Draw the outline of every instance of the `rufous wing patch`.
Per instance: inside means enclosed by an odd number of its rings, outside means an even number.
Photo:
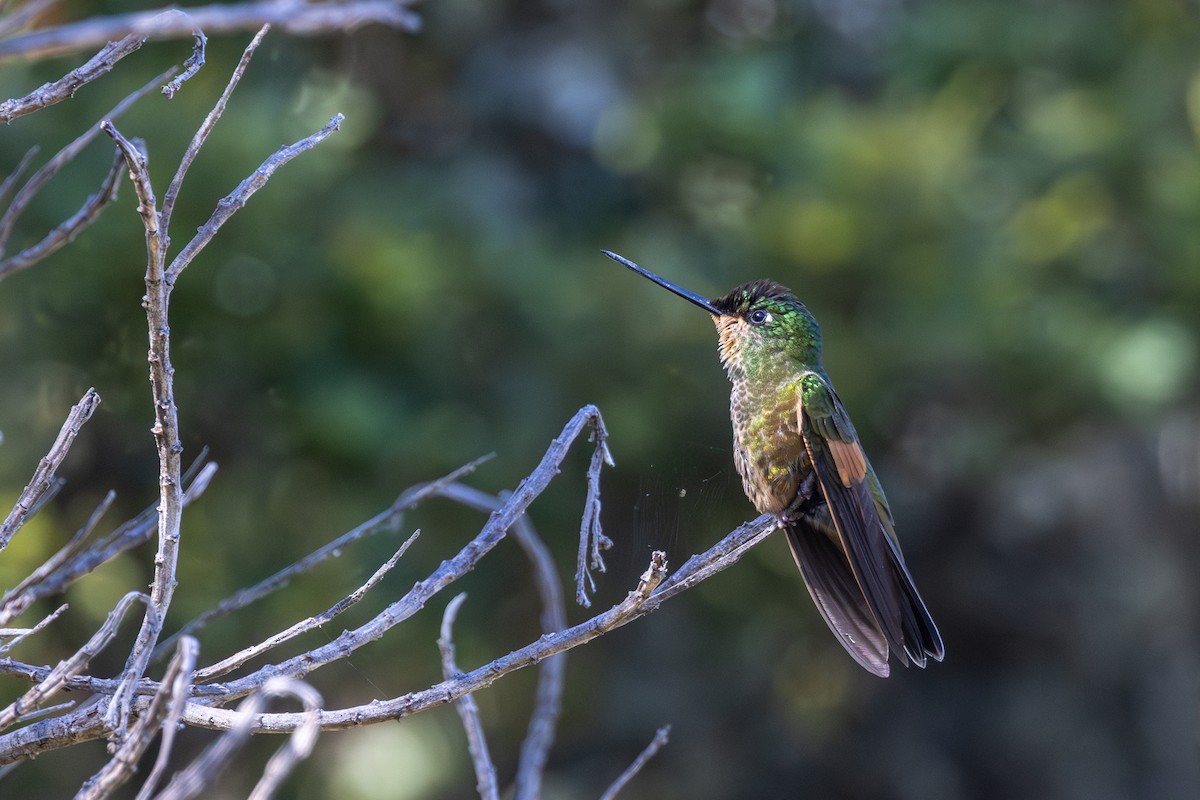
[[[848,488],[865,479],[867,466],[865,455],[858,441],[845,442],[835,438],[830,438],[826,442],[843,485]]]

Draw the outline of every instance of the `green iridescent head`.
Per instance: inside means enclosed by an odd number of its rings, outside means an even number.
[[[754,371],[772,366],[805,365],[819,369],[821,358],[821,336],[818,323],[807,309],[789,289],[773,281],[759,280],[739,286],[724,296],[713,301],[713,306],[721,313],[715,320],[720,339],[721,360],[728,368]]]

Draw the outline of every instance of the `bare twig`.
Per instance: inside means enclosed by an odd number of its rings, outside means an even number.
[[[42,581],[30,586],[26,592],[27,598],[30,602],[60,594],[69,584],[120,554],[140,545],[153,536],[157,516],[157,503],[119,526],[110,534],[77,555]],[[185,507],[198,498],[216,469],[216,464],[212,462],[205,463],[199,457],[193,466],[202,465],[197,476],[189,482],[185,475],[186,490],[184,496]]]
[[[192,33],[194,39],[193,54],[183,63],[183,72],[161,88],[161,93],[171,100],[184,83],[196,74],[205,65],[205,53],[207,42],[207,37],[200,28],[195,28]],[[175,13],[187,14],[181,10],[175,10]]]
[[[0,712],[0,730],[6,728],[26,713],[38,707],[43,700],[62,688],[67,677],[76,674],[86,667],[90,661],[115,635],[120,622],[130,605],[137,600],[146,600],[145,595],[138,592],[129,592],[110,613],[101,627],[73,656],[61,662],[47,677]]]
[[[0,736],[0,765],[37,757],[48,749],[57,749],[100,738],[105,734],[98,707],[94,704],[70,712],[61,716],[40,721]]]
[[[596,406],[588,405],[575,414],[547,450],[537,467],[517,488],[501,509],[493,513],[479,534],[453,557],[443,562],[433,574],[416,584],[409,592],[386,608],[374,618],[353,631],[345,631],[330,643],[276,665],[266,667],[229,683],[230,697],[235,699],[254,690],[268,678],[277,675],[301,677],[326,664],[340,659],[369,642],[381,637],[388,630],[413,615],[441,590],[460,578],[474,567],[482,557],[499,543],[514,523],[557,474],[571,444],[585,429],[592,430],[604,424]]]
[[[694,586],[737,562],[747,552],[777,529],[779,520],[771,515],[765,514],[740,526],[704,553],[692,556],[657,590],[647,605],[653,611],[666,600]]]
[[[0,646],[0,655],[6,653],[26,638],[39,632],[53,622],[67,610],[68,604],[63,604],[56,609],[31,628],[23,629],[0,629],[0,637],[14,637]],[[39,681],[44,679],[43,675],[35,679]]]
[[[305,722],[288,741],[285,746],[281,748],[271,757],[258,783],[246,800],[269,800],[294,768],[297,763],[310,755],[320,734],[320,724],[319,709],[322,703],[320,695],[310,686],[302,682],[284,679],[291,692],[303,701]]]
[[[35,599],[29,591],[31,587],[43,581],[76,553],[114,501],[116,494],[110,490],[91,515],[83,527],[79,529],[65,545],[20,583],[0,598],[0,625],[4,625],[22,613]],[[0,653],[4,653],[4,648],[0,646]]]
[[[482,800],[499,800],[499,793],[496,770],[491,758],[479,716],[478,705],[471,694],[465,694],[457,699],[454,703],[463,725],[477,780],[477,790]],[[451,599],[444,612],[438,644],[441,655],[444,676],[448,681],[459,674],[452,637],[452,627],[458,611],[467,596],[464,592]]]
[[[188,37],[196,27],[214,35],[256,30],[268,23],[291,35],[313,36],[336,32],[347,32],[369,24],[378,24],[414,33],[420,28],[420,17],[406,7],[417,0],[347,0],[343,2],[281,2],[277,0],[260,0],[256,2],[188,7],[187,18],[157,10],[94,18],[13,37],[0,43],[0,60],[17,57],[46,58],[68,54],[98,46],[131,33],[144,35],[157,40]]]
[[[170,685],[170,703],[161,725],[162,740],[153,768],[138,793],[137,800],[144,800],[152,794],[166,770],[181,717],[187,701],[199,652],[199,646],[195,637],[185,636],[178,640],[176,654],[168,666],[163,682]],[[156,700],[163,695],[161,691],[155,696]]]
[[[243,206],[254,193],[264,186],[277,169],[299,155],[311,149],[339,129],[344,116],[338,113],[319,131],[291,145],[283,147],[263,162],[253,174],[244,180],[228,195],[220,200],[210,219],[201,227],[193,238],[174,259],[166,273],[166,281],[173,284],[180,274],[230,217]]]
[[[20,719],[24,723],[28,723],[37,719],[66,711],[74,707],[77,701],[73,700],[69,700],[61,703],[49,706],[45,706],[22,714]]]
[[[118,687],[121,680],[113,678],[98,678],[86,675],[77,675],[66,678],[63,689],[99,695],[111,695]],[[0,675],[10,676],[23,679],[33,684],[45,679],[53,668],[45,665],[34,665],[7,658],[0,658]],[[188,697],[211,697],[219,699],[227,694],[227,690],[222,684],[202,685],[191,684],[188,688]],[[160,691],[162,686],[161,682],[145,678],[135,686],[134,694],[140,697],[150,697]]]
[[[24,172],[32,160],[40,150],[39,146],[35,145],[29,148],[11,173],[6,176],[0,184],[0,198],[6,196],[12,187]]]
[[[186,485],[183,497],[183,501],[185,508],[189,505],[205,491],[218,470],[218,464],[214,462],[203,463],[203,465],[194,478],[190,482],[188,477],[185,473],[184,480]]]
[[[224,111],[231,95],[245,73],[251,58],[269,29],[269,25],[261,28],[245,49],[223,92],[195,133],[185,152],[164,196],[162,211],[162,225],[168,226],[173,213],[174,207],[184,178],[194,160]],[[197,38],[197,47],[201,47],[201,65],[203,62],[201,41]]]
[[[94,388],[90,388],[71,410],[48,454],[41,460],[31,480],[18,499],[14,507],[0,526],[0,550],[4,549],[19,530],[42,494],[48,489],[58,467],[65,457],[82,426],[91,416],[101,399]]]
[[[517,489],[500,510],[493,514],[479,536],[426,580],[418,583],[410,592],[367,624],[352,632],[345,632],[330,644],[277,665],[262,669],[225,686],[219,697],[224,702],[246,695],[275,675],[301,675],[348,654],[414,613],[433,595],[466,572],[496,544],[556,474],[570,444],[586,429],[594,429],[602,423],[598,410],[591,405],[581,409],[552,443],[536,469]],[[0,738],[0,763],[102,735],[105,730],[112,730],[110,721],[99,717],[92,709],[83,709],[64,718],[49,720]],[[138,694],[138,685],[125,677],[112,696]],[[664,562],[656,567],[653,583],[644,581],[642,589],[648,594],[661,579]],[[607,618],[597,618],[595,631],[609,630],[613,625]],[[436,493],[434,486],[426,486],[413,491],[413,496],[426,496]],[[517,659],[509,659],[510,666],[481,685],[488,685],[500,675],[517,668]],[[537,662],[575,644],[569,643],[556,651],[536,654]],[[427,702],[426,707],[454,699],[443,695],[435,702]],[[223,709],[213,710],[218,716],[231,713]],[[388,708],[388,704],[378,704],[377,708]]]
[[[346,728],[410,715],[434,706],[450,702],[463,694],[481,690],[506,674],[587,642],[658,609],[665,601],[736,563],[749,549],[776,529],[778,521],[770,515],[764,515],[737,528],[710,549],[693,557],[667,582],[662,582],[665,572],[665,555],[655,552],[651,565],[635,590],[624,601],[595,617],[518,649],[454,680],[386,701],[322,713],[322,729],[327,730]],[[203,727],[227,727],[232,723],[228,711],[217,709],[202,710],[204,706],[190,703],[185,721]],[[265,715],[261,721],[261,731],[285,733],[300,723],[298,717],[286,715]],[[3,742],[0,740],[0,763],[5,762]],[[232,693],[238,690],[236,682],[225,687]]]
[[[147,167],[145,153],[122,135],[109,120],[103,120],[100,128],[113,139],[124,156],[138,201],[138,208],[145,230],[147,260],[145,305],[149,332],[149,368],[156,421],[152,428],[159,460],[158,546],[149,604],[123,673],[122,684],[109,702],[104,721],[118,738],[124,735],[133,685],[143,676],[162,630],[174,590],[182,510],[181,455],[183,450],[178,427],[178,414],[173,395],[173,368],[171,364],[168,313],[170,286],[164,275],[165,253],[168,242],[166,230],[162,226]]]
[[[522,743],[514,787],[514,800],[536,800],[542,796],[542,783],[560,712],[567,665],[565,653],[560,653],[543,660],[539,666],[539,679],[535,695],[535,703],[525,738]],[[530,558],[534,566],[535,581],[542,599],[541,627],[546,634],[553,634],[567,627],[566,609],[558,576],[549,550],[537,534],[526,515],[517,520],[512,532],[515,538]]]
[[[6,36],[29,25],[37,17],[56,3],[58,0],[31,0],[17,10],[0,18],[0,36]]]
[[[242,747],[253,731],[255,723],[267,699],[279,696],[294,696],[302,701],[305,711],[297,714],[304,721],[295,728],[295,735],[284,748],[272,758],[262,778],[250,796],[251,800],[266,800],[298,760],[307,756],[311,751],[320,730],[318,711],[322,701],[316,690],[302,682],[285,678],[274,678],[245,700],[237,711],[231,712],[237,722],[185,770],[179,773],[156,800],[186,800],[199,794],[227,765],[232,754]]]
[[[361,586],[345,598],[319,614],[298,622],[287,629],[197,672],[195,682],[206,682],[232,671],[253,658],[281,644],[302,634],[319,627],[332,620],[361,600],[396,564],[419,535],[421,531],[416,531],[406,540],[392,557],[386,562]]]
[[[146,39],[145,35],[130,34],[117,41],[109,42],[94,56],[82,65],[55,82],[45,84],[24,97],[10,99],[0,104],[0,124],[7,124],[17,118],[37,111],[72,97],[78,89],[111,70],[119,60],[140,48]]]
[[[612,547],[612,542],[601,530],[600,513],[599,476],[602,464],[615,465],[607,444],[607,431],[601,425],[592,434],[597,444],[588,473],[588,489],[581,523],[576,578],[576,602],[583,607],[590,607],[589,590],[595,592],[596,586],[590,570],[595,569],[602,573],[606,570],[601,551]]]
[[[369,536],[398,529],[402,521],[404,512],[415,507],[424,500],[439,493],[442,487],[470,474],[481,464],[492,458],[491,453],[460,467],[442,478],[404,491],[389,508],[280,571],[258,583],[240,591],[183,625],[179,632],[163,641],[158,656],[178,635],[195,633],[213,620],[237,611],[286,586],[296,577],[312,569],[320,563],[341,553],[345,547]]]
[[[522,743],[513,792],[514,800],[535,800],[542,796],[542,782],[560,711],[566,668],[566,653],[559,653],[540,662],[534,709],[531,715],[526,736]],[[541,626],[544,633],[552,634],[567,627],[566,609],[558,574],[550,551],[538,535],[526,514],[519,518],[510,531],[530,559],[534,569],[534,578],[542,603]],[[456,483],[446,487],[443,492],[445,497],[473,508],[490,512],[502,507],[505,497],[498,498],[463,484]]]
[[[585,622],[552,635],[542,636],[536,641],[476,669],[423,690],[392,699],[334,711],[321,711],[322,730],[334,730],[405,717],[438,705],[449,703],[464,695],[486,688],[503,676],[555,654],[590,641],[647,613],[646,603],[667,572],[664,553],[654,552],[650,565],[640,579],[637,587],[620,603]],[[192,702],[185,713],[185,722],[201,727],[228,728],[235,724],[235,712]],[[272,733],[288,733],[304,722],[299,714],[267,714],[257,718],[255,730]],[[3,738],[0,736],[0,764],[6,761]],[[231,693],[239,690],[233,683],[227,686]]]
[[[0,252],[6,248],[17,220],[42,187],[68,163],[74,159],[101,131],[101,123],[97,123],[59,151],[16,192],[8,208],[0,219]],[[172,67],[154,78],[146,84],[123,99],[104,118],[110,120],[117,118],[147,93],[172,75],[178,68]]]
[[[667,725],[658,729],[653,739],[634,761],[613,783],[600,798],[600,800],[613,800],[620,791],[668,741],[671,726]]]
[[[737,562],[751,544],[759,541],[775,529],[776,519],[765,515],[734,530],[705,553],[692,557],[672,579],[662,584],[666,564],[662,554],[657,554],[637,587],[623,602],[582,623],[541,639],[452,680],[390,700],[320,713],[320,723],[323,730],[338,730],[396,719],[453,701],[456,697],[485,688],[503,676],[590,641],[659,608],[664,601]],[[0,737],[0,765],[103,736],[105,730],[96,708],[84,708],[62,717],[49,719]],[[209,706],[209,702],[222,703],[240,687],[230,685],[192,688],[194,698],[211,697],[211,701],[188,703],[183,722],[200,727],[226,729],[235,723],[235,712]],[[255,721],[257,731],[283,734],[294,730],[306,720],[296,714],[265,714]],[[115,690],[116,682],[93,679],[75,679],[66,684],[106,694]],[[151,694],[158,689],[152,681],[144,681],[137,687],[136,694]],[[9,673],[37,678],[41,673],[38,669],[8,669]]]
[[[122,155],[117,151],[113,163],[98,192],[88,197],[78,211],[49,232],[42,240],[11,257],[0,261],[0,277],[28,268],[74,240],[76,236],[93,223],[105,207],[117,199],[120,179],[124,162]]]
[[[163,733],[162,742],[153,770],[146,784],[151,785],[158,780],[171,752],[180,713],[186,700],[187,691],[198,653],[198,646],[195,640],[189,637],[181,640],[175,656],[168,666],[164,679],[150,704],[108,762],[80,788],[75,800],[101,800],[108,797],[135,774],[137,764],[161,727]]]

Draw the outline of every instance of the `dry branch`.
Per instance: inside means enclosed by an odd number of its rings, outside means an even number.
[[[0,198],[7,196],[8,193],[40,150],[37,145],[33,145],[26,152],[12,172],[8,174],[0,184]]]
[[[137,763],[144,754],[161,726],[163,737],[155,765],[139,796],[145,793],[146,787],[153,787],[161,774],[171,751],[180,712],[183,706],[198,652],[198,646],[194,639],[188,638],[182,640],[153,699],[111,758],[92,778],[85,782],[76,796],[76,800],[102,800],[130,779],[136,771]]]
[[[86,549],[75,554],[43,579],[32,584],[22,593],[22,602],[31,603],[36,600],[61,594],[69,584],[89,573],[118,555],[142,544],[153,535],[157,518],[157,503],[131,519],[121,524],[111,533]],[[199,497],[216,468],[216,464],[198,459],[193,468],[201,466],[194,478],[184,477],[186,488],[184,496],[185,507]]]
[[[158,40],[191,37],[196,27],[214,35],[257,30],[268,23],[291,35],[308,36],[348,32],[369,24],[378,24],[409,32],[417,32],[421,18],[407,7],[417,0],[347,0],[343,2],[309,2],[301,0],[261,0],[256,2],[188,7],[183,15],[173,8],[93,18],[16,36],[0,42],[0,61],[17,57],[45,59],[89,49],[131,34]]]
[[[183,177],[223,110],[265,28],[252,42],[218,104],[208,116],[182,160],[170,188],[166,215],[157,208],[143,145],[122,135],[110,121],[150,89],[150,85],[126,98],[102,121],[57,154],[16,193],[0,222],[0,249],[7,242],[19,217],[39,190],[103,130],[117,145],[119,158],[99,193],[39,243],[0,263],[0,277],[34,263],[70,240],[112,200],[122,167],[129,169],[147,240],[146,299],[150,372],[155,412],[154,434],[160,465],[160,497],[158,507],[126,524],[84,554],[78,554],[79,544],[90,535],[112,495],[65,547],[3,599],[6,619],[20,612],[50,586],[64,587],[69,580],[144,538],[157,520],[159,543],[147,611],[120,681],[100,681],[80,674],[92,655],[112,638],[122,614],[140,593],[129,593],[97,634],[73,657],[53,668],[30,667],[27,672],[37,683],[0,714],[0,728],[45,712],[37,707],[59,689],[73,685],[102,688],[94,700],[51,719],[35,723],[4,737],[8,743],[29,742],[46,730],[56,730],[65,744],[108,735],[114,736],[114,757],[81,788],[79,797],[105,798],[128,779],[165,718],[165,731],[158,764],[141,797],[151,793],[170,753],[173,728],[183,712],[185,696],[204,692],[195,685],[196,641],[184,636],[163,682],[157,684],[142,677],[158,640],[175,585],[180,515],[185,504],[200,494],[216,468],[207,464],[185,494],[180,465],[181,449],[170,359],[168,312],[173,281],[229,217],[286,162],[320,142],[338,127],[339,114],[324,129],[274,154],[227,198],[177,259],[173,273],[167,274],[168,223]],[[261,707],[261,697],[282,693],[302,697],[310,720],[271,761],[253,796],[267,798],[298,760],[310,752],[318,730],[315,712],[321,700],[311,689],[293,681],[268,681],[245,703],[251,714]],[[163,16],[151,23],[162,28],[129,36],[107,48],[70,76],[3,106],[4,121],[61,100],[141,45],[147,33],[162,33],[170,24]],[[54,471],[98,399],[93,390],[71,414],[58,440],[0,530],[0,550],[55,487]],[[219,768],[249,733],[247,725],[228,734],[159,796],[188,797]],[[163,88],[168,95],[203,65],[205,37],[193,19],[175,11],[168,18],[186,18],[196,42],[181,78]],[[140,706],[136,725],[127,726],[131,698],[150,692],[154,696]],[[271,10],[292,12],[294,20],[305,17],[303,4],[274,3]],[[5,194],[32,157],[32,150],[0,189]],[[23,665],[4,661],[0,670],[19,675]],[[386,572],[386,567],[364,588],[341,605],[352,603]],[[45,626],[59,611],[33,629],[9,632],[22,637]],[[221,14],[245,9],[220,7]],[[340,15],[348,6],[330,7]]]
[[[59,0],[30,0],[19,8],[0,18],[0,36],[7,36],[29,25],[35,19],[55,4]],[[1,10],[7,3],[0,3]]]
[[[668,741],[671,726],[667,725],[658,729],[653,739],[635,759],[627,769],[621,774],[601,797],[600,800],[613,800],[620,791]]]
[[[232,93],[244,75],[251,58],[269,29],[268,25],[259,30],[245,49],[223,92],[193,136],[165,193],[161,212],[162,226],[168,227],[174,208],[184,177],[220,118],[223,114]],[[203,53],[202,40],[198,38],[196,45],[198,52]],[[187,69],[197,69],[204,63],[201,55],[199,62]],[[202,33],[197,32],[199,37],[203,37]],[[167,87],[163,87],[166,94]]]
[[[495,768],[490,755],[479,714],[478,705],[471,694],[466,694],[456,700],[454,704],[462,722],[477,779],[477,790],[482,800],[499,800],[499,790]],[[453,598],[444,611],[438,645],[441,655],[444,678],[448,680],[459,674],[456,658],[456,651],[452,637],[452,628],[459,609],[466,598],[466,593],[461,593]]]
[[[194,40],[193,53],[183,64],[183,72],[174,78],[162,87],[161,92],[167,99],[172,99],[186,81],[193,77],[203,66],[206,62],[205,56],[207,44],[207,37],[201,29],[195,28],[192,33]]]
[[[321,711],[320,718],[322,730],[342,729],[405,717],[432,707],[449,703],[464,695],[487,687],[506,674],[539,662],[545,658],[592,640],[647,613],[647,602],[666,574],[666,562],[664,553],[655,552],[637,587],[620,603],[585,622],[555,634],[542,636],[535,642],[474,670],[426,689],[389,700],[333,711]],[[197,703],[189,703],[184,721],[200,727],[227,728],[235,724],[234,712]],[[271,733],[289,733],[303,722],[299,715],[267,714],[257,718],[255,730]],[[2,740],[0,741],[0,762],[3,758]],[[236,687],[231,683],[226,688],[233,692]]]
[[[596,586],[590,570],[594,569],[602,573],[606,570],[601,552],[612,547],[612,541],[602,533],[600,519],[599,473],[602,461],[610,466],[615,465],[602,433],[597,431],[598,445],[593,454],[591,467],[588,473],[588,488],[581,523],[576,576],[576,602],[583,607],[590,607],[589,591],[594,592]]]
[[[397,563],[411,545],[418,537],[420,532],[416,531],[406,540],[392,557],[386,562],[361,586],[345,598],[324,611],[299,622],[259,643],[246,648],[217,663],[198,671],[196,677],[197,682],[206,682],[232,671],[250,660],[302,634],[322,626],[331,621],[360,601]]]
[[[320,694],[309,685],[299,681],[283,679],[265,685],[261,694],[265,696],[289,694],[301,700],[305,708],[304,714],[306,721],[287,742],[285,746],[279,749],[268,762],[259,781],[246,800],[268,800],[300,761],[310,755],[320,734],[319,717],[318,711],[323,702]]]
[[[19,530],[32,510],[49,487],[57,469],[65,457],[84,423],[89,419],[100,401],[99,394],[91,387],[71,410],[49,452],[40,462],[31,480],[0,527],[0,551],[7,547],[12,538]]]
[[[431,707],[451,702],[459,696],[485,688],[504,675],[585,643],[658,609],[663,602],[734,564],[752,547],[774,531],[778,523],[774,516],[764,515],[737,528],[708,550],[691,558],[666,582],[661,581],[665,575],[665,557],[657,552],[638,587],[622,602],[584,622],[538,640],[459,677],[397,698],[339,710],[321,712],[321,723],[324,730],[348,728],[408,716]],[[202,727],[226,728],[233,722],[229,711],[190,704],[184,720]],[[301,723],[297,715],[263,715],[258,730],[285,734]],[[3,760],[3,747],[0,741],[0,764]]]
[[[178,642],[175,655],[168,666],[163,681],[163,687],[169,686],[169,702],[161,720],[162,740],[153,768],[138,793],[137,800],[143,800],[151,795],[165,772],[188,695],[193,682],[194,669],[199,655],[199,643],[192,637],[182,637]],[[155,716],[155,705],[152,701],[149,716]],[[165,696],[161,689],[155,696],[156,701]]]
[[[486,687],[505,675],[592,640],[658,608],[662,602],[736,562],[752,546],[774,530],[777,521],[766,515],[738,528],[706,552],[693,557],[667,581],[664,557],[657,553],[638,586],[623,602],[580,624],[543,637],[485,665],[421,691],[357,707],[319,712],[318,721],[323,730],[341,729],[400,718],[448,702]],[[0,738],[0,764],[104,735],[105,729],[95,709],[85,707],[58,718],[45,720]],[[195,686],[182,718],[185,723],[202,727],[228,728],[235,724],[238,713],[217,707],[243,694],[248,687],[319,657],[337,658],[319,649],[227,685]],[[521,497],[534,489],[539,492],[563,454],[565,435],[555,441],[537,470],[522,485]],[[301,714],[260,714],[253,722],[254,731],[291,733],[311,718]],[[509,499],[500,512],[493,514],[480,537],[516,523],[519,505]],[[115,692],[116,682],[82,677],[66,683],[106,695]],[[595,411],[584,408],[566,428],[577,435]],[[161,685],[145,679],[134,688],[135,695],[154,694]],[[343,657],[361,642],[344,641],[334,647]],[[383,634],[367,625],[348,636],[376,638],[370,634]],[[480,546],[479,537],[464,550],[475,553]],[[150,701],[137,701],[139,710]],[[451,559],[435,576],[444,572]]]
[[[103,121],[94,125],[58,152],[17,191],[0,221],[0,255],[5,252],[17,221],[43,186],[77,156],[101,131]],[[27,267],[64,244],[95,219],[108,201],[90,198],[81,210],[67,222],[59,225],[34,248],[43,248],[36,258],[25,257],[31,247],[0,265],[0,279]],[[105,120],[117,118],[148,92],[175,73],[176,67],[171,67],[123,99],[106,115]],[[90,206],[98,202],[99,207],[89,211]]]
[[[100,126],[116,143],[125,159],[138,201],[138,210],[144,225],[147,251],[146,294],[144,301],[148,321],[150,377],[156,420],[152,428],[159,460],[160,503],[158,509],[158,547],[149,603],[132,650],[127,660],[121,684],[107,704],[105,723],[116,736],[124,736],[133,686],[144,674],[163,627],[174,590],[182,510],[181,463],[182,446],[178,428],[178,414],[173,395],[173,368],[170,364],[168,310],[170,287],[162,277],[168,236],[159,223],[159,213],[147,169],[145,154],[115,128],[109,119]]]
[[[539,679],[535,694],[534,707],[520,751],[513,795],[514,800],[536,800],[542,796],[543,777],[556,730],[561,707],[566,675],[566,653],[561,653],[543,660],[539,666]],[[541,625],[544,633],[553,634],[567,627],[566,608],[557,572],[549,550],[537,534],[526,515],[517,520],[511,533],[530,558],[534,568],[535,583],[541,596],[542,606]]]
[[[467,464],[439,479],[403,492],[389,508],[259,583],[240,591],[183,625],[179,632],[164,640],[159,649],[169,647],[176,636],[196,633],[212,621],[241,609],[286,586],[296,577],[312,569],[320,563],[339,554],[345,547],[369,536],[398,529],[406,511],[416,507],[424,500],[437,494],[441,488],[471,473],[482,463],[493,457],[489,454]]]
[[[553,441],[537,467],[517,488],[500,509],[493,513],[479,534],[454,556],[441,564],[437,570],[371,620],[354,630],[344,632],[328,644],[278,664],[269,666],[227,684],[230,699],[235,699],[249,693],[273,676],[301,677],[329,663],[344,658],[357,649],[383,636],[388,630],[416,613],[436,594],[474,568],[481,558],[499,543],[515,522],[558,473],[570,445],[586,429],[596,433],[597,447],[602,447],[606,436],[602,419],[597,408],[589,405],[581,409],[567,424],[558,438]]]
[[[76,157],[100,132],[101,124],[97,123],[63,148],[29,179],[15,195],[8,209],[0,220],[0,247],[6,247],[16,221],[39,190],[68,163]],[[176,68],[172,67],[127,96],[116,105],[104,118],[110,120],[119,117],[143,96],[175,72]]]
[[[63,604],[30,628],[0,628],[0,637],[13,637],[0,645],[0,657],[8,652],[26,638],[39,632],[53,622],[67,610],[68,604]],[[50,668],[46,667],[40,675],[36,672],[26,672],[27,676],[34,681],[41,681],[49,674]],[[6,660],[0,659],[0,664],[4,664]]]
[[[147,599],[140,592],[130,592],[123,597],[109,614],[99,630],[72,656],[59,664],[45,678],[8,706],[0,711],[0,730],[5,729],[26,714],[35,709],[47,698],[62,688],[67,678],[82,671],[94,656],[110,642],[127,610],[134,601]]]
[[[265,684],[245,701],[233,714],[236,721],[225,734],[206,750],[185,770],[177,775],[161,794],[157,795],[158,800],[185,800],[198,794],[227,766],[230,759],[245,743],[253,731],[254,720],[258,717],[267,699],[289,695],[300,700],[306,710],[298,714],[303,720],[284,749],[276,754],[250,797],[266,799],[297,761],[310,753],[320,730],[317,719],[322,700],[316,690],[300,681],[283,678],[275,678]]]
[[[47,83],[25,96],[7,100],[0,104],[0,124],[7,124],[17,118],[37,111],[72,97],[78,89],[111,70],[119,60],[140,48],[147,38],[143,35],[130,34],[117,41],[109,42],[92,58],[57,81]]]
[[[75,675],[67,678],[64,683],[65,690],[82,692],[99,695],[111,695],[118,688],[120,681],[114,678],[99,678],[87,675]],[[0,674],[20,678],[32,683],[44,680],[52,668],[45,665],[34,665],[8,658],[0,658]],[[209,697],[220,698],[227,692],[221,684],[204,685],[194,683],[188,687],[188,697]],[[161,690],[162,682],[145,678],[135,686],[134,694],[140,697],[151,697]],[[68,606],[63,605],[59,611],[66,610]]]
[[[567,665],[565,652],[544,659],[538,666],[539,674],[534,706],[525,738],[522,742],[513,792],[513,800],[535,800],[542,796],[542,783],[560,712]],[[566,607],[559,578],[552,555],[534,528],[526,514],[518,519],[510,532],[532,561],[534,582],[542,602],[541,626],[544,633],[553,634],[567,627]],[[492,512],[502,507],[505,496],[496,497],[460,483],[453,483],[442,488],[441,493],[446,498],[481,511]]]
[[[248,62],[266,32],[266,26],[251,40],[225,91],[196,134],[172,182],[171,206],[159,211],[147,169],[145,155],[106,119],[100,127],[111,136],[124,156],[139,203],[138,208],[145,230],[147,257],[145,304],[150,345],[148,360],[156,420],[152,429],[159,458],[160,503],[158,510],[158,545],[150,602],[124,671],[122,684],[109,701],[104,721],[117,738],[124,734],[134,685],[142,678],[156,649],[175,588],[183,501],[181,473],[182,446],[173,389],[174,368],[170,360],[169,303],[176,278],[219,229],[280,166],[313,147],[337,129],[343,117],[339,113],[322,130],[272,155],[229,196],[221,200],[215,213],[167,268],[168,219],[185,172],[224,110],[229,95],[241,79]]]
[[[66,544],[26,578],[0,598],[0,625],[7,625],[9,621],[23,613],[34,600],[33,587],[39,585],[77,553],[115,499],[115,493],[110,491],[93,512],[87,521]],[[5,650],[0,647],[0,654]]]
[[[263,187],[276,170],[297,156],[311,149],[339,129],[344,116],[338,113],[319,131],[291,145],[283,147],[261,164],[255,172],[244,180],[228,195],[220,200],[210,219],[200,227],[196,235],[174,259],[166,274],[167,281],[172,284],[200,251],[212,238],[225,222],[244,205],[253,194]]]
[[[77,235],[93,223],[106,206],[117,199],[120,178],[123,170],[124,161],[119,151],[98,192],[88,197],[80,209],[49,232],[42,240],[11,257],[0,261],[0,276],[28,268],[74,240]]]

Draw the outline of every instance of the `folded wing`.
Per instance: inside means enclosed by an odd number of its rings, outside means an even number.
[[[828,511],[832,539],[817,530],[800,528],[789,537],[810,591],[830,626],[857,661],[875,674],[887,674],[871,667],[872,659],[881,655],[885,666],[889,643],[902,661],[924,667],[928,656],[940,661],[944,652],[941,638],[905,566],[882,493],[873,493],[874,478],[851,423],[827,378],[817,373],[807,373],[802,379],[798,411],[804,443]],[[873,627],[874,639],[866,633]]]

